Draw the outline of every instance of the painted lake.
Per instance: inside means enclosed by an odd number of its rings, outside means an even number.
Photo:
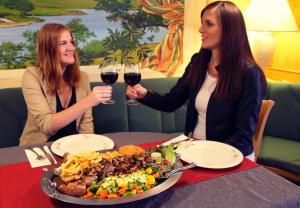
[[[25,40],[22,35],[23,32],[27,30],[37,31],[43,24],[53,22],[57,23],[66,24],[73,18],[78,18],[82,20],[82,22],[90,31],[95,33],[96,37],[90,39],[97,39],[101,40],[108,35],[107,27],[113,30],[118,29],[120,30],[121,28],[120,24],[115,22],[110,22],[106,20],[107,13],[103,11],[99,11],[91,9],[80,9],[88,15],[78,16],[42,16],[40,17],[46,21],[23,26],[6,28],[0,28],[0,44],[5,41],[11,41],[15,43],[24,42]],[[155,33],[147,33],[147,37],[152,35],[156,36],[152,42],[157,43],[161,42],[166,33],[166,29],[162,28],[159,32]]]

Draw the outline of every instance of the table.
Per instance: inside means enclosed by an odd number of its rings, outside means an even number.
[[[300,190],[299,186],[295,185],[281,177],[276,175],[264,168],[260,166],[243,171],[230,174],[213,179],[174,189],[169,190],[153,197],[133,203],[124,204],[116,207],[162,207],[167,208],[172,207],[182,207],[186,208],[203,207],[219,208],[228,207],[255,207],[264,208],[270,207],[287,208],[300,207]],[[172,138],[176,134],[170,134],[138,132],[123,132],[119,133],[103,134],[112,138],[117,146],[128,144],[139,144],[147,142],[158,141],[168,138]],[[0,149],[0,165],[11,164],[28,160],[24,152],[24,147],[12,147],[10,148],[4,148]],[[70,205],[55,201],[52,207],[70,207]],[[0,194],[4,191],[4,187],[0,186]],[[0,208],[3,201],[2,197],[0,197]]]

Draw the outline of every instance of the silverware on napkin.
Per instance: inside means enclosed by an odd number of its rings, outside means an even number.
[[[28,149],[33,152],[36,156],[37,161],[38,160],[42,160],[45,159],[45,156],[40,154],[40,153],[35,150],[34,147],[32,147]]]
[[[193,139],[182,134],[183,135],[180,135],[176,137],[161,144],[161,146],[166,146],[170,144],[173,144],[175,149],[181,144],[183,143],[187,143],[195,140]],[[160,146],[159,144],[158,146]]]
[[[44,146],[40,148],[43,152],[44,154],[50,162],[51,164],[55,164],[55,161],[53,157],[50,153],[47,152],[46,147],[47,146]]]
[[[52,165],[57,163],[55,159],[52,155],[48,147],[46,145],[44,146],[30,146],[25,149],[25,153],[31,165],[32,168],[46,165]]]
[[[172,143],[175,144],[173,143],[178,143],[187,139],[188,139],[188,137],[182,134],[165,142],[159,145],[156,146],[158,146],[163,145],[161,146],[166,146]]]

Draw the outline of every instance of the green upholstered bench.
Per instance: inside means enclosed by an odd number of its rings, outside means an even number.
[[[271,167],[270,169],[284,176],[295,180],[300,183],[299,178],[300,180],[300,84],[295,83],[279,82],[274,81],[274,82],[268,81],[268,94],[266,98],[275,101],[275,105],[271,111],[266,125],[262,141],[260,153],[258,157],[257,162],[265,166]]]
[[[126,105],[126,96],[125,92],[126,86],[124,83],[117,83],[113,85],[113,99],[117,102],[113,105],[99,105],[93,108],[93,114],[95,129],[95,133],[101,134],[102,133],[129,131],[135,131],[156,132],[171,133],[184,132],[186,104],[173,113],[165,113],[152,109],[141,104],[136,106],[130,106]],[[176,84],[177,78],[170,78],[166,79],[160,78],[155,79],[150,79],[142,80],[143,85],[150,88],[156,89],[160,92],[165,92]],[[92,87],[101,84],[99,83],[91,83]]]
[[[24,98],[22,92],[21,88],[7,88],[5,89],[0,89],[0,148],[5,147],[16,146],[19,142],[19,138],[24,128],[27,117],[27,110]]]
[[[264,136],[261,148],[261,152],[258,158],[257,162],[264,165],[278,168],[286,170],[296,174],[300,175],[300,157],[299,159],[300,151],[300,142],[295,141],[291,140],[287,141],[287,139],[277,138],[279,137]]]
[[[125,104],[126,100],[125,90],[126,86],[124,83],[115,83],[113,86],[113,98],[117,103],[113,105],[99,105],[93,108],[93,112],[95,133],[99,134],[115,132],[141,131],[150,132],[154,132],[175,133],[184,131],[186,106],[183,106],[173,113],[163,113],[142,105],[134,106],[128,106]],[[0,89],[0,148],[13,146],[17,146],[27,118],[27,108],[23,97],[21,88],[8,88],[6,89]],[[151,79],[142,81],[144,85],[157,89],[162,92],[166,91],[177,82],[177,78],[171,78],[165,79],[161,78],[159,79]],[[100,82],[91,83],[91,87],[104,84]]]

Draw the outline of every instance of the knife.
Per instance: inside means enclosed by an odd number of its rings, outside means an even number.
[[[44,146],[40,148],[43,152],[47,158],[47,160],[48,158],[51,164],[55,164],[55,161],[52,155],[48,153],[45,149],[45,146]]]

